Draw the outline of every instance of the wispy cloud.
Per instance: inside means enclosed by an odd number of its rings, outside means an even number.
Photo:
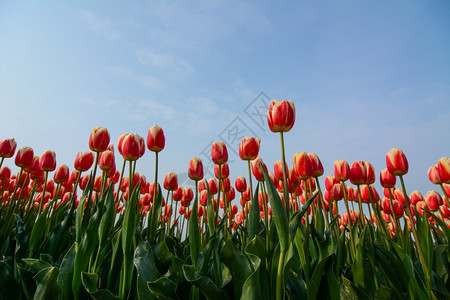
[[[173,75],[178,77],[182,76],[183,77],[192,73],[193,69],[190,63],[185,60],[181,59],[169,54],[160,53],[150,50],[146,48],[140,48],[136,50],[134,54],[140,64],[156,67],[162,69],[169,70]]]
[[[135,82],[147,89],[159,90],[163,88],[164,84],[160,80],[153,76],[147,75],[136,74],[128,68],[120,66],[111,66],[106,69],[108,73],[124,79],[127,79]]]
[[[111,41],[115,41],[119,39],[119,32],[115,29],[113,27],[109,21],[105,19],[99,17],[91,11],[82,10],[79,13],[80,18],[85,22],[85,26],[94,33],[102,36]]]

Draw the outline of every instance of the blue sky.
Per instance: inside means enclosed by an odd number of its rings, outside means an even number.
[[[333,161],[337,159],[370,161],[378,174],[385,166],[385,155],[393,146],[402,149],[409,160],[410,172],[405,178],[408,191],[418,190],[424,193],[436,187],[428,181],[426,170],[442,156],[450,156],[450,1],[293,1],[277,2],[199,1],[188,3],[179,1],[100,1],[34,2],[2,1],[0,5],[0,139],[15,137],[19,147],[32,146],[38,156],[47,149],[56,151],[58,164],[67,163],[72,170],[76,152],[88,150],[88,137],[93,127],[100,126],[109,128],[113,145],[122,133],[135,132],[145,137],[149,128],[157,123],[166,133],[166,147],[160,155],[160,179],[169,171],[185,173],[190,157],[199,156],[208,164],[202,153],[213,141],[222,139],[231,144],[237,142],[227,134],[237,128],[238,136],[254,134],[262,138],[260,155],[270,168],[280,158],[279,135],[270,132],[265,122],[260,128],[258,117],[247,113],[273,98],[294,100],[297,111],[295,127],[285,137],[288,164],[292,165],[292,155],[297,152],[316,152],[325,166],[325,175],[333,173]],[[148,151],[138,162],[138,170],[152,181],[154,172],[154,155]],[[239,158],[230,148],[231,178],[247,174],[246,166]],[[121,167],[121,158],[117,157],[117,166]],[[15,167],[10,160],[6,165]]]

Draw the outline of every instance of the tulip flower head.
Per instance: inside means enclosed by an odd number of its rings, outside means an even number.
[[[81,172],[84,172],[90,169],[94,162],[94,156],[92,152],[79,152],[76,157],[75,159],[74,166],[75,169]]]
[[[110,136],[109,132],[107,128],[99,127],[95,127],[92,131],[90,135],[89,142],[89,147],[92,151],[97,152],[101,152],[106,151],[108,147],[110,142]]]
[[[241,142],[239,146],[239,155],[242,160],[254,160],[258,155],[260,148],[260,144],[261,140],[260,138],[248,137],[244,137],[241,141]]]
[[[448,157],[441,157],[438,162],[439,174],[441,179],[443,183],[450,184],[450,158]]]
[[[334,162],[334,175],[337,181],[347,181],[350,177],[350,167],[348,163],[344,160],[337,160],[335,161]]]
[[[203,165],[201,159],[197,157],[193,157],[195,158],[191,158],[190,163],[189,161],[188,174],[189,178],[195,181],[197,181],[203,179]]]
[[[403,175],[407,173],[408,171],[408,162],[405,155],[400,149],[396,148],[392,148],[386,155],[386,162],[389,172],[395,176]]]
[[[272,132],[286,132],[290,131],[293,126],[295,122],[295,115],[296,113],[294,103],[292,100],[286,100],[280,101],[273,99],[275,100],[271,100],[269,109],[267,112],[267,119],[269,127]]]
[[[54,171],[56,168],[56,156],[55,152],[48,150],[47,150],[40,156],[39,161],[39,166],[43,171],[48,172]]]
[[[217,165],[221,165],[227,162],[228,160],[228,153],[227,148],[224,142],[213,142],[211,150],[211,157],[213,162]]]
[[[17,144],[14,138],[10,139],[0,140],[0,157],[3,158],[9,158],[13,156],[15,152]]]
[[[34,157],[34,153],[32,148],[30,147],[23,147],[18,150],[18,151],[15,158],[15,162],[16,166],[25,168],[30,166],[32,164]]]
[[[156,125],[154,125],[149,129],[147,137],[147,147],[150,151],[155,152],[159,152],[163,150],[165,146],[165,138],[164,133],[162,128]]]

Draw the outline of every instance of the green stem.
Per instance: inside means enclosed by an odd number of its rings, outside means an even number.
[[[325,208],[324,201],[320,185],[318,178],[319,177],[315,177],[315,178],[319,192],[319,201],[323,212],[325,216],[326,222],[326,228],[328,231],[330,226],[329,222],[329,218],[328,213]]]
[[[365,222],[366,222],[364,215],[362,204],[362,200],[360,188],[360,185],[357,185],[358,197],[359,206],[360,212],[360,222],[363,227],[365,226]],[[346,192],[346,190],[343,191]]]
[[[158,153],[160,152],[155,152],[155,174],[154,189],[153,200],[153,204],[151,208],[151,216],[148,220],[149,223],[147,227],[149,228],[148,233],[148,242],[151,244],[154,238],[154,231],[156,231],[156,228],[153,228],[153,224],[156,217],[156,213],[155,204],[157,196],[158,188],[157,179],[158,181]]]
[[[281,150],[282,154],[282,160],[283,180],[283,190],[284,200],[285,204],[286,214],[288,218],[288,223],[290,219],[289,199],[288,191],[287,174],[286,165],[285,154],[284,139],[284,135],[282,131],[280,133]]]
[[[284,294],[285,292],[283,286],[284,265],[285,255],[286,253],[283,251],[280,252],[278,267],[277,270],[276,290],[276,299],[279,300],[285,299],[284,298]]]
[[[356,250],[354,241],[353,236],[352,223],[350,210],[348,204],[347,195],[346,186],[344,181],[342,181],[344,196],[344,200],[347,211],[348,217],[348,222],[350,233],[350,238],[352,253],[352,257],[354,258],[356,254]],[[361,214],[363,217],[363,214],[361,210]],[[358,192],[359,190],[359,185],[358,187]],[[360,202],[361,204],[361,199]]]

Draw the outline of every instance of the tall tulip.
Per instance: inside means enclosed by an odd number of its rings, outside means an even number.
[[[13,156],[15,152],[17,144],[14,138],[9,139],[1,140],[0,141],[0,158],[1,156],[0,164],[0,168],[2,167],[3,161],[5,158],[9,158]]]
[[[211,150],[211,157],[213,162],[217,165],[221,165],[227,162],[228,160],[228,153],[227,148],[224,142],[213,142]]]
[[[102,152],[106,150],[107,149],[110,142],[110,136],[109,132],[107,128],[99,127],[95,127],[92,131],[89,138],[89,148],[94,152]]]

